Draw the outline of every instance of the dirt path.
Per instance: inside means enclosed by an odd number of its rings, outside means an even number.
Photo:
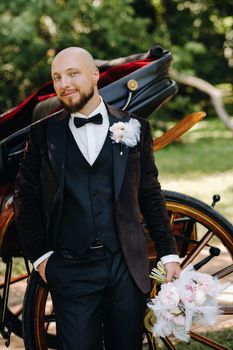
[[[160,180],[163,188],[167,190],[171,190],[183,193],[191,196],[205,202],[210,205],[212,202],[212,198],[214,194],[219,194],[221,198],[220,202],[216,204],[216,209],[224,216],[233,224],[233,170],[226,172],[222,173],[218,173],[210,175],[203,175],[197,178],[193,179],[188,179],[183,176],[178,177],[180,178],[174,179],[168,178],[161,175]]]
[[[11,337],[11,342],[9,348],[5,347],[5,342],[2,338],[0,341],[0,349],[2,350],[11,349],[15,349],[22,350],[24,349],[23,340],[13,334]]]

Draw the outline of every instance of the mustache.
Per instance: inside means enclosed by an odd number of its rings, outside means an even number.
[[[79,92],[79,90],[75,88],[76,89],[66,89],[63,91],[62,91],[60,95],[63,96],[64,96],[77,92]]]

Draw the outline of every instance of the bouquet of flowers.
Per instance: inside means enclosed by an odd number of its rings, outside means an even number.
[[[195,271],[192,265],[189,265],[181,271],[180,277],[171,282],[165,283],[166,277],[166,273],[162,263],[160,260],[156,268],[152,269],[150,277],[161,283],[161,288],[157,296],[148,303],[148,307],[153,310],[156,318],[156,322],[153,327],[153,334],[162,337],[173,335],[177,338],[184,341],[189,341],[189,331],[193,323],[201,325],[212,325],[215,323],[220,312],[217,299],[220,292],[229,285],[221,285],[219,281],[208,274]]]

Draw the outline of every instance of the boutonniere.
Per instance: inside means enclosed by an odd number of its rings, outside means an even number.
[[[133,147],[134,146],[139,142],[140,138],[140,131],[141,125],[139,121],[136,119],[132,118],[127,122],[118,122],[113,124],[109,129],[111,133],[110,136],[114,143],[121,143],[121,148],[120,155],[123,155],[122,146],[124,144],[129,147]]]

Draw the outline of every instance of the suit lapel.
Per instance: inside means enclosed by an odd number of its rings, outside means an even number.
[[[115,200],[117,201],[120,192],[124,177],[125,173],[126,166],[128,158],[129,149],[126,145],[118,143],[114,143],[112,144],[113,156],[113,162],[114,184],[114,190]],[[109,117],[110,125],[111,127],[114,123],[123,122],[128,122],[130,119],[130,117],[124,113],[121,114],[121,111],[116,110],[110,106],[107,106]]]
[[[60,194],[63,194],[64,183],[65,167],[66,145],[69,118],[66,111],[60,111],[58,116],[50,119],[48,123],[47,143],[49,159],[56,175],[59,185]],[[125,173],[126,166],[128,158],[129,148],[123,144],[117,143],[112,143],[113,157],[114,188],[115,201],[119,196]],[[128,122],[130,120],[130,116],[116,109],[111,106],[107,105],[108,114],[109,116],[110,126],[120,121],[124,122]]]
[[[51,118],[48,123],[47,141],[48,153],[49,159],[56,175],[62,194],[64,183],[65,165],[66,145],[68,125],[68,121],[69,119],[67,113],[63,111],[55,118]]]

